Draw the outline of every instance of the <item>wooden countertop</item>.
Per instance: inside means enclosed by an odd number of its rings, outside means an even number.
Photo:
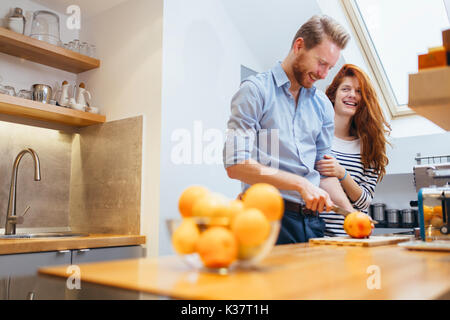
[[[145,236],[137,235],[123,235],[101,234],[89,234],[88,236],[78,237],[45,238],[25,239],[0,239],[0,255],[7,254],[26,253],[35,252],[54,251],[76,249],[105,247],[124,246],[145,244],[146,240]]]
[[[236,270],[227,275],[223,275],[201,272],[190,269],[177,256],[170,256],[157,258],[125,260],[81,265],[81,280],[99,284],[176,298],[187,299],[348,299],[432,299],[441,297],[450,298],[450,253],[410,251],[395,245],[378,247],[353,247],[298,244],[291,245],[276,246],[271,253],[258,268],[251,270]],[[38,270],[42,274],[67,277],[66,267],[49,267]],[[370,281],[375,277],[370,267],[379,269],[381,289],[368,289],[367,283],[377,284]]]

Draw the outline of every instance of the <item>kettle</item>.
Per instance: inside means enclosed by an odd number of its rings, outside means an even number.
[[[77,104],[81,106],[86,107],[87,105],[85,94],[87,94],[90,100],[92,99],[91,96],[90,92],[85,89],[85,85],[83,82],[79,84],[76,101]]]
[[[69,106],[69,90],[70,86],[68,82],[67,81],[63,81],[61,89],[61,93],[58,100],[58,103],[60,106],[67,107]]]

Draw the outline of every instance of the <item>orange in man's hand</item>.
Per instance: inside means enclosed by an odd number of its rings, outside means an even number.
[[[347,215],[344,221],[344,229],[348,235],[354,238],[365,238],[370,236],[372,232],[372,222],[367,214],[357,211],[351,213]]]

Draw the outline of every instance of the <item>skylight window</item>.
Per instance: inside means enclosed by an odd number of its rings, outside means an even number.
[[[418,55],[427,52],[429,48],[442,45],[441,31],[450,27],[444,0],[342,0],[345,8],[361,44],[363,53],[370,66],[383,93],[392,117],[413,113],[407,106],[408,100],[408,74],[418,72]]]

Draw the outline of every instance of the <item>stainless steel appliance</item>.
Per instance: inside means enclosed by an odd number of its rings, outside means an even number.
[[[450,240],[449,227],[450,195],[450,155],[446,156],[420,157],[415,158],[418,163],[414,168],[414,176],[416,188],[418,192],[418,207],[419,215],[418,219],[421,239],[425,241],[442,240]],[[428,163],[423,163],[425,161]]]

